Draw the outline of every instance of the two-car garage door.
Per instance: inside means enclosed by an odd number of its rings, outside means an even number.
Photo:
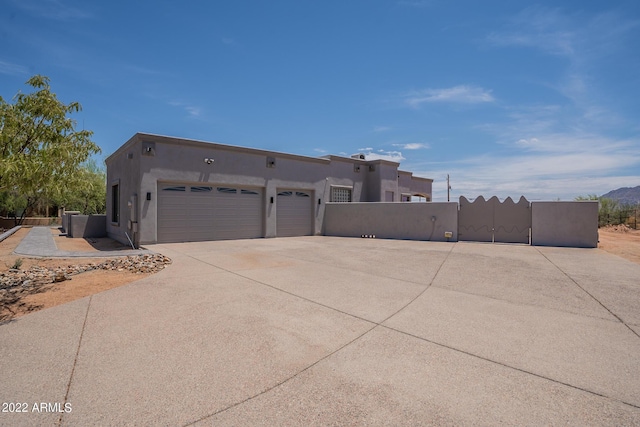
[[[195,185],[171,183],[158,183],[158,191],[157,242],[162,243],[254,238],[264,237],[264,189],[256,188],[227,185]],[[311,235],[313,230],[312,215],[313,205],[310,191],[292,190],[278,190],[276,202],[276,236],[281,237]]]
[[[259,188],[245,188],[229,186],[175,184],[166,183],[158,183],[158,243],[236,239],[263,237],[263,190]]]

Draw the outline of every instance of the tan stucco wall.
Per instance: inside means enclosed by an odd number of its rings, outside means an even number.
[[[531,203],[532,215],[532,245],[545,246],[559,246],[593,248],[597,247],[598,239],[598,201],[584,201],[566,202],[540,201]]]
[[[458,213],[457,202],[444,202],[442,203],[329,203],[326,207],[324,222],[324,234],[329,236],[358,237],[362,235],[374,235],[378,238],[438,241],[446,241],[445,232],[453,232],[450,241],[457,241],[457,228]]]

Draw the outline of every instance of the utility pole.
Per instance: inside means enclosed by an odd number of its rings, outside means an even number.
[[[450,199],[450,190],[451,190],[449,174],[447,174],[447,200],[449,203]]]

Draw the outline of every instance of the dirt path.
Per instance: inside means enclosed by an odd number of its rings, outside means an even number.
[[[613,227],[604,227],[599,230],[599,242],[598,247],[601,249],[629,260],[636,263],[640,264],[640,230],[629,229],[623,226],[617,226]]]

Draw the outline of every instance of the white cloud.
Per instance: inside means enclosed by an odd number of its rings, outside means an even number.
[[[437,163],[405,164],[415,175],[433,178],[433,200],[446,201],[446,175],[451,174],[452,201],[462,195],[473,198],[480,195],[517,198],[522,194],[530,200],[573,200],[577,195],[602,194],[616,188],[640,185],[640,132],[632,125],[634,118],[624,118],[615,113],[604,81],[599,81],[594,64],[615,59],[612,52],[623,51],[624,56],[633,53],[634,46],[629,41],[640,23],[614,13],[605,13],[589,16],[582,11],[571,15],[559,9],[531,7],[521,12],[501,29],[488,35],[485,41],[494,46],[532,49],[562,58],[559,63],[564,69],[557,81],[541,83],[571,101],[548,105],[521,105],[503,106],[506,115],[494,122],[476,126],[477,130],[492,136],[496,145],[485,145],[485,153],[478,155],[478,147],[470,148],[469,154],[459,153],[459,160]],[[455,95],[445,92],[440,94],[433,91],[406,97],[409,105],[418,106]]]
[[[29,73],[27,67],[20,65],[2,61],[0,61],[0,74],[15,75],[25,75]]]
[[[425,103],[443,102],[448,103],[473,104],[493,102],[495,100],[490,91],[479,87],[467,85],[461,85],[450,88],[436,89],[426,89],[418,91],[413,91],[405,96],[405,103],[412,107],[416,108]]]
[[[327,153],[327,150],[318,148],[314,148],[313,151],[319,153],[319,154],[323,154]]]
[[[373,128],[373,132],[383,132],[391,130],[393,128],[386,126],[376,126]]]
[[[237,44],[235,40],[232,38],[227,37],[223,37],[221,40],[223,44],[229,45],[233,45]]]
[[[506,154],[500,152],[468,157],[446,163],[411,166],[415,175],[435,178],[433,189],[435,202],[446,200],[446,173],[451,175],[452,195],[471,197],[496,195],[500,198],[525,196],[530,200],[573,200],[577,195],[602,194],[619,187],[640,185],[640,140],[620,140],[593,134],[564,134],[543,134],[536,137],[514,139],[513,152]]]
[[[426,149],[430,148],[429,144],[423,143],[408,143],[404,144],[391,144],[396,147],[401,147],[402,149],[411,150]]]

